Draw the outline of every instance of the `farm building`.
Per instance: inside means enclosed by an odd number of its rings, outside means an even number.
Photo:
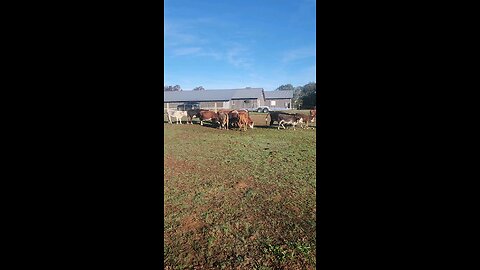
[[[284,108],[291,109],[292,107],[293,91],[287,90],[283,90],[281,91],[265,91],[265,96],[266,104],[264,105],[268,106],[273,109],[278,108]]]
[[[293,97],[293,91],[266,91],[262,88],[245,88],[241,89],[204,90],[198,91],[164,91],[164,109],[169,109],[192,108],[192,106],[204,109],[248,109],[257,108],[260,106],[272,106],[269,104],[274,104],[274,107],[291,108],[290,104]],[[275,94],[272,92],[290,92],[290,94],[284,93]]]

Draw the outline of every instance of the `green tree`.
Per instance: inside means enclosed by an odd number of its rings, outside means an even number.
[[[310,82],[302,87],[302,94],[300,98],[302,101],[302,109],[310,109],[316,106],[316,83],[314,82]]]
[[[294,87],[290,84],[285,84],[287,85],[282,85],[275,90],[281,91],[284,90],[294,90]]]

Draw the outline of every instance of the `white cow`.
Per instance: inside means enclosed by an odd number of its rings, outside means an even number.
[[[187,116],[187,111],[181,111],[171,110],[167,110],[167,113],[169,121],[170,124],[174,124],[172,122],[172,117],[176,118],[176,122],[182,124],[181,120],[182,118]]]

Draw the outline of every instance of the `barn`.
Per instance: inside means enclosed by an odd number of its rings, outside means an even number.
[[[268,106],[272,109],[291,109],[292,107],[293,91],[266,91],[262,88],[242,88],[240,89],[225,89],[211,90],[189,91],[164,91],[164,110],[169,109],[175,109],[184,110],[192,107],[212,110],[219,109],[255,109],[261,106]]]
[[[272,109],[292,109],[293,90],[283,90],[281,91],[266,91],[264,92],[265,96],[265,105]]]
[[[226,89],[212,90],[190,91],[164,91],[164,109],[170,108],[175,109],[184,105],[193,104],[203,109],[219,109],[223,108],[228,109],[236,109],[255,108],[265,105],[265,96],[263,88],[244,88],[240,89]]]

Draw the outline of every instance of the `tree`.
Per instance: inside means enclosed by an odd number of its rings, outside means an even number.
[[[300,99],[302,100],[302,108],[306,108],[310,109],[316,106],[316,83],[314,82],[310,82],[302,87],[302,95]]]
[[[178,85],[174,85],[176,86],[164,86],[164,91],[182,91],[181,87]]]
[[[282,85],[276,89],[276,91],[279,90],[277,91],[288,90],[294,90],[295,88],[290,84],[285,84],[287,85]]]
[[[198,86],[200,87],[196,87],[192,90],[195,91],[201,91],[206,90],[202,87],[204,86]]]

